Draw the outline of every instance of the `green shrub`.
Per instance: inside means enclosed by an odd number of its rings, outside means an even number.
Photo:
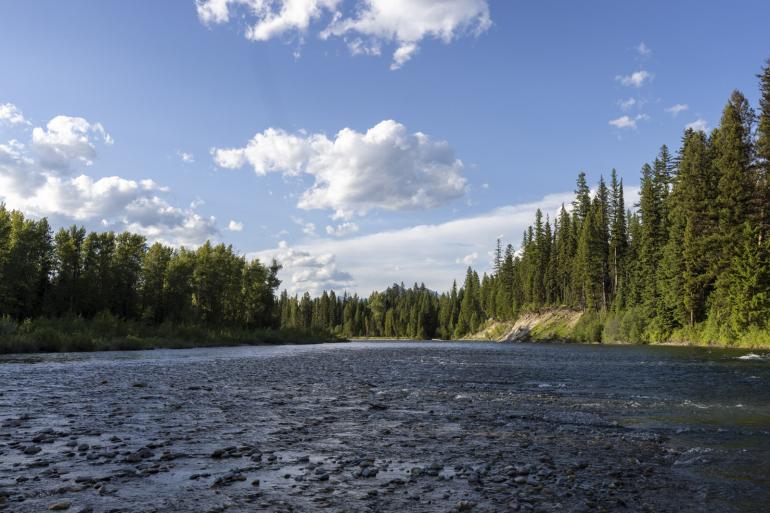
[[[9,316],[5,315],[5,316],[0,317],[0,337],[14,334],[18,329],[18,324]]]
[[[645,316],[640,307],[634,307],[625,312],[620,322],[619,339],[626,342],[635,343],[642,343],[646,341],[644,334],[646,327]]]
[[[127,335],[128,327],[127,323],[114,316],[108,311],[102,311],[93,318],[90,323],[90,327],[94,334],[100,337],[106,338],[115,337],[124,337]]]
[[[613,314],[609,314],[606,319],[603,326],[601,338],[603,342],[615,343],[620,342],[625,342],[622,332],[621,319],[617,316]]]
[[[35,345],[36,351],[45,352],[57,352],[62,350],[63,346],[63,341],[60,332],[49,326],[42,326],[31,333],[31,338]]]
[[[590,343],[601,342],[602,340],[603,323],[600,315],[594,312],[585,312],[580,318],[575,325],[573,332],[574,341]]]

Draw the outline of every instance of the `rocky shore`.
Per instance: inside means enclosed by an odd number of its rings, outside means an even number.
[[[0,509],[16,512],[67,511],[82,513],[187,511],[192,512],[259,511],[398,512],[696,512],[716,496],[707,484],[696,482],[681,464],[689,456],[657,432],[627,427],[617,421],[613,408],[622,406],[568,393],[557,383],[535,383],[521,370],[497,361],[492,351],[454,361],[441,352],[418,346],[413,349],[342,349],[254,358],[173,359],[166,361],[119,360],[78,363],[0,365]]]

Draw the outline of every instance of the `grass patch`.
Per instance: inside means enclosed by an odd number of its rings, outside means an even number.
[[[88,321],[80,317],[26,320],[19,325],[8,318],[0,318],[0,354],[48,352],[74,352],[128,350],[143,350],[161,348],[183,348],[252,345],[308,344],[340,341],[344,339],[322,330],[307,331],[292,329],[251,329],[164,324],[153,326],[138,322],[121,320],[105,312]]]

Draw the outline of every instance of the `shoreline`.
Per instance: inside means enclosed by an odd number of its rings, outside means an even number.
[[[392,341],[422,343],[433,342],[446,342],[450,343],[459,342],[489,343],[502,344],[559,344],[574,345],[631,347],[635,346],[646,347],[660,346],[665,347],[680,347],[714,349],[759,350],[770,350],[770,344],[761,344],[746,346],[740,345],[714,344],[676,341],[654,342],[603,342],[597,341],[589,342],[561,339],[539,339],[517,340],[501,340],[474,338],[452,339],[422,339],[378,337],[353,337],[347,340],[351,342],[383,342]]]
[[[300,345],[341,342],[346,340],[323,330],[305,330],[281,328],[263,328],[247,329],[231,327],[210,327],[191,325],[175,325],[167,324],[152,326],[112,318],[107,322],[77,318],[62,318],[58,319],[40,319],[15,325],[0,334],[0,354],[77,353],[115,351],[136,351],[160,349],[186,349],[205,347],[268,346],[295,344]]]

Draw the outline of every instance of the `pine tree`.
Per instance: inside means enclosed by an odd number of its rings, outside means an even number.
[[[664,205],[663,207],[662,189],[659,182],[659,176],[650,165],[644,164],[642,171],[639,212],[641,224],[641,238],[639,248],[639,276],[643,281],[641,301],[645,308],[647,317],[654,318],[659,305],[660,293],[658,286],[658,267],[662,257],[662,250],[665,238],[662,232]]]
[[[573,264],[576,242],[574,236],[571,218],[563,204],[559,214],[558,229],[556,232],[556,278],[559,289],[559,297],[558,301],[565,305],[574,306],[574,300],[571,287]]]
[[[731,325],[734,333],[738,334],[744,332],[751,327],[765,327],[770,316],[770,252],[768,243],[757,244],[759,227],[754,227],[747,221],[744,225],[739,248],[732,260],[729,272],[724,275],[726,279],[729,292],[728,301]]]
[[[616,170],[613,169],[611,175],[610,198],[611,211],[610,220],[610,236],[608,264],[611,283],[611,290],[616,312],[621,311],[625,305],[625,300],[622,288],[622,270],[624,266],[628,243],[625,206],[622,180],[618,181]]]
[[[591,206],[590,189],[587,184],[585,172],[580,172],[577,179],[577,184],[575,192],[576,197],[573,203],[573,210],[578,222],[577,224],[578,228],[582,226],[582,222],[587,218],[590,212]]]
[[[759,236],[762,242],[770,239],[770,58],[759,76],[760,82],[760,112],[758,118],[757,128],[756,151],[758,172],[758,193],[760,204],[759,214],[761,227]]]
[[[732,285],[729,273],[731,265],[741,248],[741,243],[744,232],[744,224],[757,222],[754,199],[757,195],[755,177],[751,166],[753,149],[751,143],[751,129],[752,115],[744,96],[739,91],[734,91],[723,111],[719,129],[715,134],[713,143],[714,163],[718,176],[716,205],[718,233],[715,237],[717,252],[714,272],[717,279],[712,301],[711,314],[716,324],[728,313]]]

